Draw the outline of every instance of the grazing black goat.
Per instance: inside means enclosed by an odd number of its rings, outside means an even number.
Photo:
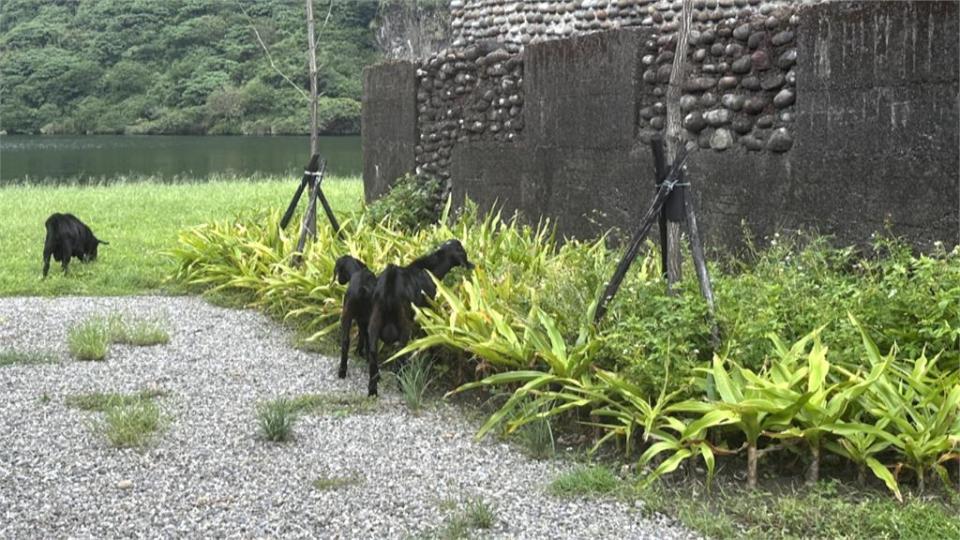
[[[56,261],[61,263],[64,273],[67,273],[70,259],[75,256],[85,262],[96,260],[98,253],[98,244],[109,244],[104,241],[97,239],[91,229],[72,214],[53,213],[45,222],[46,234],[43,256],[43,277],[47,276],[49,270],[51,254]]]
[[[409,341],[414,325],[412,304],[422,307],[436,295],[436,287],[429,274],[441,279],[453,268],[459,265],[471,270],[474,266],[468,259],[466,252],[459,240],[453,239],[444,243],[434,252],[417,259],[407,266],[388,265],[378,278],[375,286],[369,324],[369,335],[367,343],[369,371],[368,396],[376,396],[379,373],[377,350],[378,341],[403,345]]]
[[[345,378],[346,374],[350,339],[350,332],[353,322],[356,321],[359,329],[357,347],[357,353],[362,356],[367,356],[367,334],[374,288],[376,284],[376,276],[368,269],[364,263],[349,255],[345,255],[336,260],[334,271],[335,277],[340,284],[348,284],[344,297],[340,320],[341,324],[341,358],[338,374],[339,378]]]

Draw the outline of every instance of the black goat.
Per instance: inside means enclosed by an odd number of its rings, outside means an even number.
[[[345,378],[346,374],[350,339],[350,332],[353,322],[356,321],[359,329],[357,347],[357,353],[362,356],[367,356],[367,336],[373,293],[376,282],[376,276],[368,269],[364,263],[349,255],[344,255],[336,261],[334,269],[335,277],[340,284],[348,284],[344,297],[340,320],[341,324],[341,358],[338,374],[339,378]]]
[[[376,396],[379,377],[379,366],[377,356],[377,342],[407,344],[412,333],[414,324],[412,304],[422,307],[436,295],[436,287],[429,274],[441,279],[453,268],[459,265],[471,270],[474,266],[468,259],[466,251],[458,240],[454,239],[444,243],[434,252],[417,259],[407,266],[388,265],[378,278],[375,286],[369,324],[369,335],[367,343],[369,370],[368,396]]]
[[[70,259],[75,256],[85,263],[97,259],[99,244],[109,244],[107,242],[97,239],[91,229],[72,214],[53,213],[45,222],[46,234],[43,256],[43,277],[47,276],[49,270],[51,254],[56,261],[61,263],[64,273],[67,273]]]

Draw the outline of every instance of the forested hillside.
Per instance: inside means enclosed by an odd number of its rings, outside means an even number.
[[[275,134],[305,133],[308,129],[308,101],[271,66],[251,27],[255,25],[279,69],[303,89],[308,89],[305,8],[301,0],[1,0],[0,11],[0,128],[8,133],[144,133]],[[370,25],[378,11],[378,0],[335,0],[328,24],[320,31],[330,4],[325,0],[316,0],[320,99],[319,106],[320,130],[327,134],[358,133],[359,127],[362,68],[378,58]]]

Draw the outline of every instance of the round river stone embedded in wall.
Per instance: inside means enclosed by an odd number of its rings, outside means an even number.
[[[767,148],[774,152],[786,152],[793,146],[793,139],[789,132],[786,128],[779,128],[774,131],[767,143]]]

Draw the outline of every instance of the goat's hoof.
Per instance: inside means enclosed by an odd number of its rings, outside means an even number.
[[[338,371],[338,378],[343,379],[346,377],[346,370],[342,370]]]

